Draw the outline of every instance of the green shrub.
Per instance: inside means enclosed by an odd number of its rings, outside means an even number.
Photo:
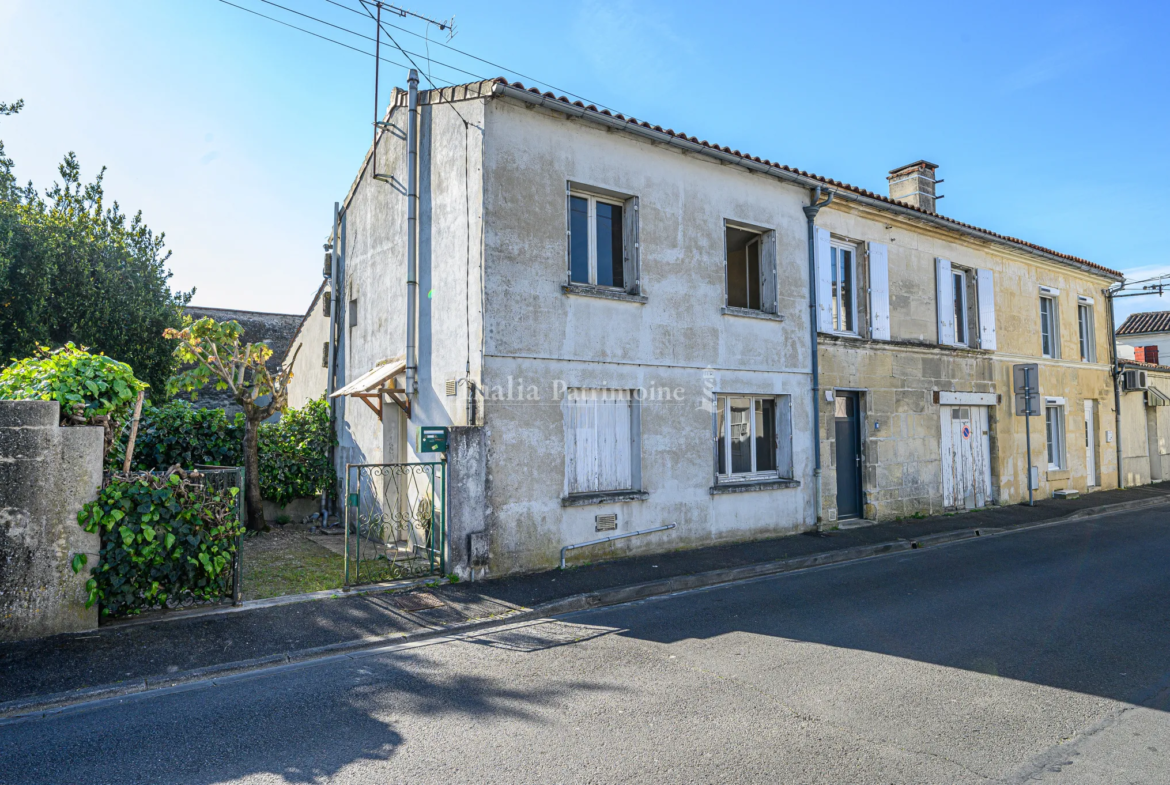
[[[98,601],[103,616],[119,616],[190,601],[208,601],[220,598],[227,592],[238,536],[243,530],[235,514],[238,487],[219,492],[183,472],[166,475],[143,475],[130,480],[115,480],[105,487],[96,501],[86,504],[78,514],[79,524],[88,532],[101,532],[100,560],[87,583],[89,594],[87,607]],[[84,563],[75,559],[74,571]]]
[[[55,400],[59,402],[62,416],[75,415],[88,420],[107,415],[116,421],[129,419],[138,392],[148,386],[136,378],[130,366],[101,354],[93,354],[68,342],[64,347],[54,350],[39,346],[35,356],[16,361],[0,372],[0,399]]]
[[[142,471],[163,470],[176,465],[190,469],[197,465],[238,466],[242,464],[242,446],[244,422],[241,412],[228,417],[222,409],[197,408],[185,401],[175,400],[160,406],[149,406],[144,408],[137,433],[133,458],[133,468]],[[116,458],[119,470],[122,464],[128,430],[124,430]]]
[[[303,409],[287,409],[278,422],[262,424],[259,434],[260,491],[265,499],[284,505],[297,498],[315,496],[322,492],[333,493],[335,478],[329,459],[329,447],[335,444],[328,403],[322,398],[308,402]]]
[[[200,409],[185,401],[175,400],[161,406],[148,406],[143,409],[133,457],[134,468],[140,471],[161,471],[176,465],[189,469],[199,465],[240,466],[243,460],[244,415],[240,413],[227,417],[222,409]],[[283,505],[296,498],[315,496],[323,491],[333,492],[335,481],[329,461],[329,449],[334,443],[327,402],[323,398],[310,402],[301,409],[287,409],[278,422],[262,424],[259,433],[260,481],[263,498]],[[124,429],[119,445],[110,451],[107,469],[121,470],[128,429]]]

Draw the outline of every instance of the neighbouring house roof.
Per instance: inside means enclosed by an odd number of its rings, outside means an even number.
[[[243,329],[242,340],[248,343],[265,342],[273,352],[266,365],[271,373],[278,373],[302,319],[300,315],[190,306],[184,309],[184,314],[195,319],[209,317],[218,322],[237,321]],[[213,384],[209,384],[198,392],[198,398],[192,403],[201,408],[222,408],[230,414],[241,410],[228,390],[216,390]]]
[[[420,92],[420,104],[450,102],[494,95],[507,95],[586,119],[592,119],[612,127],[626,126],[641,132],[659,136],[664,142],[676,144],[694,152],[711,154],[721,158],[730,157],[747,166],[801,181],[810,186],[823,185],[874,203],[875,208],[887,207],[914,213],[920,219],[969,233],[1024,250],[1036,252],[1060,262],[1122,280],[1122,273],[1079,257],[958,221],[874,192],[716,144],[630,117],[549,92],[542,92],[535,87],[527,88],[521,83],[499,77],[495,79]],[[404,91],[396,89],[392,104],[405,106],[406,96]]]
[[[1163,311],[1159,312],[1148,312],[1131,314],[1116,332],[1117,336],[1155,333],[1170,332],[1170,311]]]

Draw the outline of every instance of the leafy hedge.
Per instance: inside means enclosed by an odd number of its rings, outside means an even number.
[[[115,478],[102,491],[98,499],[85,505],[78,515],[79,524],[88,532],[101,532],[100,559],[86,585],[89,592],[87,607],[98,601],[103,616],[118,616],[136,613],[144,609],[219,599],[227,592],[238,535],[244,531],[235,514],[237,487],[220,492],[199,482],[197,475],[177,470],[167,474]],[[85,562],[84,556],[75,557],[73,567],[77,572]]]
[[[130,366],[101,354],[93,354],[68,342],[64,347],[54,350],[41,346],[34,356],[15,361],[0,372],[0,399],[17,400],[55,400],[59,402],[62,417],[73,415],[86,420],[106,416],[116,420],[128,420],[138,392],[147,386],[136,378]]]
[[[134,468],[140,471],[158,471],[177,465],[188,468],[198,465],[238,466],[243,463],[244,414],[227,416],[222,409],[200,409],[185,401],[175,400],[161,406],[148,406],[143,411],[133,457]],[[328,460],[329,447],[335,443],[327,404],[323,398],[308,403],[304,408],[286,410],[278,422],[262,424],[259,435],[261,492],[264,498],[282,505],[296,498],[315,496],[323,491],[333,493],[335,479]],[[111,453],[110,466],[120,467],[124,450],[124,441]]]

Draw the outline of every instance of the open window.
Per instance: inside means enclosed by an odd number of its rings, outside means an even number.
[[[583,286],[637,294],[640,287],[638,264],[638,201],[636,197],[627,197],[605,191],[594,191],[570,184],[567,193],[568,278],[570,286]]]
[[[1085,362],[1096,362],[1096,343],[1093,304],[1093,299],[1083,296],[1078,296],[1078,332],[1080,361]]]
[[[847,336],[865,337],[876,340],[891,340],[888,246],[878,242],[860,243],[832,236],[829,231],[816,226],[814,238],[814,253],[816,268],[817,329],[821,332]]]
[[[717,405],[714,429],[717,483],[760,481],[792,477],[791,396],[760,396],[725,394],[716,396]]]
[[[725,229],[726,281],[726,304],[728,308],[773,313],[777,311],[775,233],[770,231],[761,231],[727,223]]]

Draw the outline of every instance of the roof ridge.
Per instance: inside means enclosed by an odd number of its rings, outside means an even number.
[[[705,140],[630,117],[577,100],[572,102],[568,97],[526,86],[520,81],[510,82],[502,76],[488,81],[537,95],[588,112],[618,120],[650,130],[658,132],[769,167],[794,174],[875,200],[920,213],[926,216],[1002,240],[1029,248],[1123,279],[1122,273],[1084,258],[1062,252],[1034,243],[963,222],[866,189],[783,164],[773,162],[729,147],[711,143]],[[471,85],[482,83],[477,81],[467,83]]]

